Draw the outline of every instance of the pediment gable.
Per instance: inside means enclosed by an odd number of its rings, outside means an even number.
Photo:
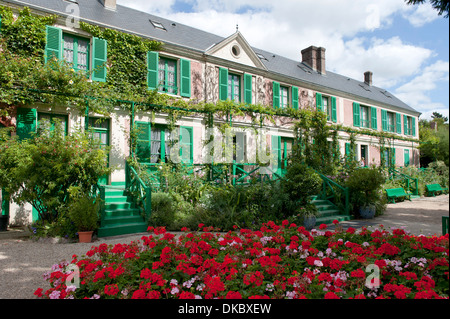
[[[205,52],[205,54],[227,60],[237,63],[244,64],[250,66],[267,70],[267,69],[261,61],[260,59],[239,31],[220,42],[214,45]]]

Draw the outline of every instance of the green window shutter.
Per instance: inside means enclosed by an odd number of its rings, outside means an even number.
[[[351,145],[350,143],[345,143],[345,155],[347,158],[350,154],[351,150],[350,144]]]
[[[299,100],[298,87],[293,86],[292,89],[292,105],[295,110],[298,110],[299,106]]]
[[[150,51],[148,52],[147,53],[147,86],[149,90],[153,90],[157,88],[158,86],[158,72],[159,54],[158,52]]]
[[[180,138],[180,151],[181,163],[186,164],[193,164],[193,129],[194,128],[190,127],[181,126],[180,129],[179,140]]]
[[[399,134],[401,134],[402,130],[401,125],[401,114],[397,113],[396,114],[396,132]]]
[[[336,97],[331,97],[331,118],[332,122],[336,123],[337,121],[337,112]]]
[[[409,151],[410,150],[406,149],[404,151],[404,165],[405,167],[409,166],[410,162],[410,158]]]
[[[46,42],[44,58],[46,63],[54,57],[59,61],[62,60],[62,29],[56,27],[50,26],[46,26]]]
[[[220,68],[219,71],[219,100],[226,101],[228,98],[228,69],[224,68]]]
[[[92,80],[100,82],[106,82],[107,70],[106,66],[107,58],[107,42],[106,40],[94,37],[93,40],[92,61],[93,61],[92,65],[93,67]]]
[[[138,131],[136,147],[136,157],[139,163],[140,162],[146,163],[150,162],[151,150],[151,123],[147,122],[136,122],[136,130]]]
[[[406,135],[408,135],[408,119],[407,115],[403,115],[403,133]]]
[[[32,133],[36,132],[37,126],[37,109],[17,108],[17,121],[16,132],[20,140],[28,138],[32,138]]]
[[[323,103],[322,94],[320,93],[316,93],[316,110],[319,111],[323,111]]]
[[[247,104],[252,104],[252,75],[248,74],[244,74],[244,102]]]
[[[273,108],[277,108],[276,109],[280,107],[280,83],[273,81]]]
[[[271,144],[272,154],[273,158],[272,159],[274,164],[271,168],[275,171],[281,168],[281,136],[278,136],[272,135]]]
[[[412,117],[411,120],[412,125],[411,132],[412,132],[411,134],[412,136],[416,136],[416,122],[414,117]]]
[[[188,97],[188,99],[191,95],[191,65],[190,60],[180,59],[180,64],[181,68],[180,75],[181,73],[180,86],[180,95],[184,97]]]
[[[371,128],[377,130],[377,109],[375,107],[371,107]]]
[[[362,126],[361,125],[360,120],[360,104],[356,102],[353,102],[353,126],[358,127]]]
[[[381,110],[382,125],[382,129],[383,131],[387,131],[388,129],[388,125],[387,110]]]

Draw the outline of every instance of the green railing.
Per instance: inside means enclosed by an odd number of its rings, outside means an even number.
[[[338,184],[334,181],[322,174],[317,172],[322,179],[323,180],[321,193],[319,194],[319,198],[329,200],[335,204],[339,206],[340,203],[343,207],[343,211],[345,215],[350,215],[349,189]]]
[[[262,166],[257,163],[237,163],[235,162],[231,164],[221,164],[217,163],[207,164],[187,164],[182,166],[190,176],[192,174],[203,177],[205,181],[214,184],[221,184],[244,185],[249,184],[251,180],[256,179],[263,181],[272,181],[281,179],[284,174],[273,170],[268,166]],[[146,175],[151,184],[153,190],[159,190],[165,182],[164,177],[159,168],[161,164],[157,163],[140,163],[146,172]]]
[[[232,174],[233,178],[232,183],[234,185],[242,185],[249,184],[252,179],[256,179],[262,181],[266,181],[268,180],[273,181],[281,179],[284,174],[281,172],[276,172],[268,166],[262,166],[256,163],[243,163],[237,164],[235,161],[232,165]],[[261,170],[266,171],[261,173]],[[250,168],[247,170],[244,168]]]
[[[151,216],[151,192],[152,188],[144,183],[134,168],[127,164],[126,165],[126,188],[130,195],[135,198],[136,205],[142,209],[145,217],[147,219]]]
[[[442,235],[444,235],[448,233],[449,233],[449,216],[442,216]]]
[[[419,195],[419,187],[418,178],[414,178],[399,171],[394,168],[389,168],[389,173],[391,178],[394,179],[402,179],[404,183],[404,187],[407,192],[411,192],[413,196],[414,195]]]

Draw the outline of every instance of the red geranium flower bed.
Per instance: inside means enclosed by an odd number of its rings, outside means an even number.
[[[212,233],[210,229],[200,226],[200,231],[190,232],[186,230],[179,236],[166,232],[164,228],[149,228],[150,235],[142,237],[139,241],[123,244],[94,246],[81,258],[74,255],[71,263],[64,262],[54,266],[52,271],[45,275],[51,287],[45,291],[41,287],[34,294],[44,298],[109,298],[128,299],[132,298],[167,299],[255,299],[259,298],[276,299],[400,299],[449,298],[449,234],[443,236],[413,236],[400,229],[396,229],[391,232],[381,227],[375,230],[364,228],[358,231],[349,227],[345,232],[338,224],[335,231],[328,230],[326,225],[321,225],[318,230],[308,231],[303,227],[284,221],[281,226],[269,221],[259,230],[242,229],[221,233]],[[79,269],[79,284],[72,284],[71,278],[78,275],[74,271]]]

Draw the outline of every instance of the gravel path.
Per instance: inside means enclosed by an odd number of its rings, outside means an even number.
[[[92,246],[97,246],[103,243],[111,244],[126,243],[140,239],[146,233],[98,239],[92,243],[71,243],[59,244],[46,241],[37,242],[29,240],[27,231],[20,230],[9,230],[5,232],[0,232],[0,299],[31,299],[36,298],[33,294],[36,289],[40,287],[45,289],[49,288],[47,282],[43,280],[42,275],[51,269],[52,265],[64,260],[71,261],[74,254],[81,256],[87,252]],[[443,215],[449,216],[449,195],[439,195],[441,196],[426,198],[424,197],[389,205],[384,215],[371,220],[358,220],[343,222],[344,229],[349,227],[358,228],[365,226],[376,227],[381,224],[387,227],[402,227],[413,234],[422,234],[426,235],[441,234],[441,220]]]

